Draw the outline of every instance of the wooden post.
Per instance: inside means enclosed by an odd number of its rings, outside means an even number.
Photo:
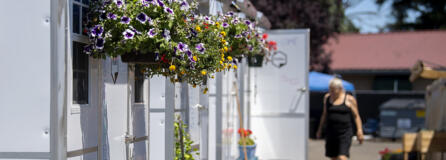
[[[403,146],[404,160],[408,160],[409,158],[408,156],[409,152],[415,151],[416,149],[416,145],[415,145],[417,134],[415,133],[405,133],[403,136],[403,140],[402,142]]]
[[[243,124],[243,119],[241,113],[240,101],[239,96],[238,89],[236,83],[237,82],[233,82],[236,93],[236,100],[237,104],[238,112],[240,127],[242,129],[243,129],[242,131],[241,129],[241,138],[242,144],[244,155],[244,159],[247,160],[248,160],[247,152],[246,147],[246,141],[244,132]]]

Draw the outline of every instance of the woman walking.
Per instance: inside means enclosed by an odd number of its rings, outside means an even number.
[[[353,123],[355,124],[357,129],[356,134],[358,141],[362,144],[363,139],[362,124],[359,114],[356,99],[350,95],[345,92],[342,84],[342,80],[335,78],[330,81],[329,88],[329,92],[324,97],[324,105],[320,123],[317,133],[317,138],[321,138],[322,131],[322,127],[326,121],[326,139],[325,149],[326,149],[325,155],[333,160],[347,160],[349,156],[349,148],[350,150],[352,136],[354,135],[353,127]]]

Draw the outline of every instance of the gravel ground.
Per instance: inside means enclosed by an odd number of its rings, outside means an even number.
[[[402,143],[398,141],[394,142],[387,140],[375,139],[371,139],[373,140],[369,140],[365,141],[361,146],[358,142],[359,141],[354,141],[350,150],[350,159],[353,160],[380,160],[379,152],[380,150],[384,150],[385,148],[389,148],[390,150],[401,149],[402,145]],[[325,148],[324,147],[325,143],[324,140],[309,140],[308,146],[309,152],[309,160],[322,160],[329,159],[324,156],[325,152]]]

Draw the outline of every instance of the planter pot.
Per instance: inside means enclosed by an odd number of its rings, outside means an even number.
[[[155,59],[156,61],[156,57],[154,53],[144,53],[146,54],[138,53],[127,53],[122,55],[121,56],[121,60],[126,63],[143,64],[156,64]]]
[[[248,65],[251,67],[262,67],[264,59],[264,55],[255,55],[253,56],[248,56]]]
[[[248,160],[257,160],[257,157],[255,155],[256,149],[256,145],[248,145],[246,146],[247,156]],[[243,146],[239,145],[239,158],[236,160],[244,160],[245,157],[244,156]]]

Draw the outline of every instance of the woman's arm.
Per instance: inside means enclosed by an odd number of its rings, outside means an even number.
[[[318,127],[318,129],[316,135],[316,136],[318,139],[321,138],[322,130],[322,128],[324,124],[326,117],[326,103],[328,96],[328,95],[327,93],[324,97],[323,102],[323,111],[320,119],[320,123]]]
[[[356,125],[357,131],[356,136],[357,134],[357,138],[362,144],[363,138],[362,122],[361,120],[358,109],[357,101],[356,100],[353,96],[349,96],[349,98],[348,98],[352,112],[354,120]]]

